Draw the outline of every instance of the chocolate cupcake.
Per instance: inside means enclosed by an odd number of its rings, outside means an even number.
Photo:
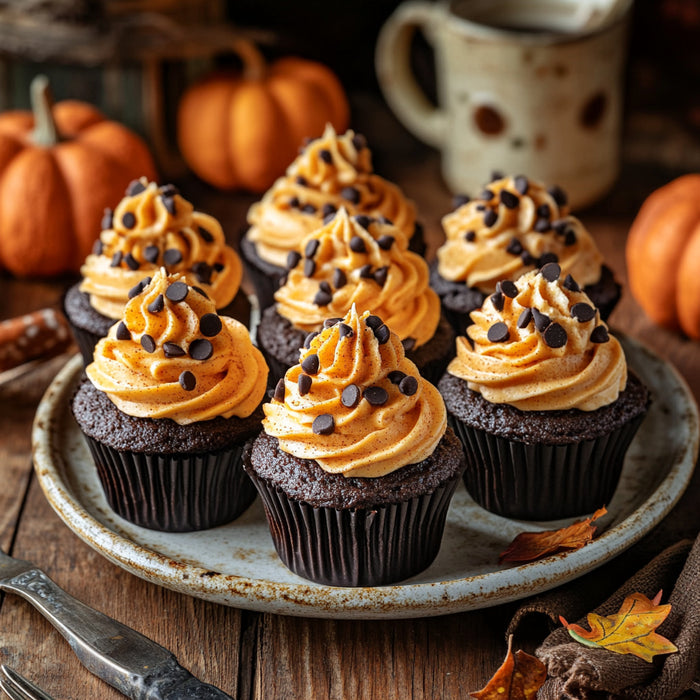
[[[385,220],[362,215],[350,216],[342,207],[327,223],[304,239],[302,253],[289,253],[287,278],[275,294],[276,304],[264,311],[257,332],[258,343],[268,362],[272,386],[298,361],[300,348],[308,344],[307,337],[322,330],[324,319],[343,317],[354,303],[359,311],[369,310],[383,319],[387,326],[399,336],[409,357],[429,381],[437,382],[454,353],[454,334],[447,320],[441,317],[439,298],[429,286],[428,266],[420,256],[408,250],[408,242],[402,230]]]
[[[456,200],[457,208],[443,218],[442,223],[447,241],[437,250],[437,258],[431,266],[431,285],[440,296],[443,308],[458,334],[463,334],[470,322],[469,312],[480,307],[487,296],[495,292],[497,283],[504,279],[515,280],[522,275],[549,262],[556,262],[561,266],[563,276],[570,275],[579,283],[598,309],[603,320],[607,319],[620,297],[621,288],[606,265],[591,236],[579,220],[569,214],[565,193],[558,187],[547,188],[522,176],[501,178],[491,182],[476,199],[466,201],[463,197]]]
[[[273,399],[264,407],[263,432],[247,447],[243,462],[262,498],[275,547],[282,561],[294,572],[317,583],[341,586],[377,586],[405,579],[427,568],[438,553],[450,501],[465,465],[458,439],[446,424],[444,404],[435,387],[420,376],[414,364],[405,357],[402,345],[396,333],[385,333],[382,321],[366,311],[360,315],[353,306],[344,318],[336,319],[310,342],[299,361],[276,386]]]
[[[236,252],[226,244],[221,226],[215,218],[194,210],[193,205],[181,196],[173,185],[159,186],[142,178],[130,184],[125,196],[114,211],[107,210],[102,222],[103,230],[93,250],[81,268],[82,280],[68,289],[63,300],[64,312],[71,325],[86,365],[90,363],[95,345],[121,317],[131,293],[145,276],[152,275],[162,266],[169,272],[185,274],[189,284],[198,286],[210,297],[220,312],[248,323],[250,308],[246,297],[239,289],[242,276],[242,263]]]
[[[113,325],[106,336],[97,343],[93,362],[86,367],[86,376],[72,400],[72,413],[85,436],[110,507],[123,518],[143,527],[167,531],[189,531],[213,527],[233,520],[251,504],[256,491],[242,469],[241,456],[245,442],[260,431],[267,370],[262,354],[252,345],[247,328],[237,321],[217,314],[213,302],[196,287],[188,286],[186,275],[168,275],[163,268],[141,282],[140,289],[125,306],[123,320]]]
[[[468,337],[457,338],[457,355],[438,385],[446,403],[449,419],[463,443],[468,464],[463,478],[470,494],[483,508],[508,517],[537,520],[547,520],[586,514],[610,502],[617,484],[627,449],[647,411],[650,396],[640,380],[628,370],[622,346],[611,334],[590,300],[570,276],[560,279],[561,269],[557,263],[548,263],[539,271],[530,271],[515,281],[503,281],[480,309],[472,312],[473,324],[467,328]]]
[[[350,130],[339,137],[329,123],[322,137],[309,142],[285,173],[248,212],[249,229],[241,239],[240,249],[255,289],[261,310],[271,306],[280,279],[286,274],[287,258],[290,251],[302,252],[300,247],[307,235],[322,225],[325,218],[343,207],[352,215],[361,214],[389,219],[402,231],[412,250],[423,256],[425,249],[422,228],[416,221],[415,205],[404,196],[398,187],[373,172],[371,153],[363,136]]]

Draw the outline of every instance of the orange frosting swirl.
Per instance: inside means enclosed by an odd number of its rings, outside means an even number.
[[[242,280],[242,263],[236,252],[226,244],[223,231],[217,219],[198,211],[171,186],[161,187],[142,178],[133,183],[111,217],[111,224],[101,232],[96,251],[89,255],[81,268],[83,279],[80,289],[90,295],[90,303],[95,310],[109,318],[120,319],[130,291],[144,277],[165,266],[169,273],[184,273],[189,284],[202,287],[214,302],[217,309],[224,308],[234,298]]]
[[[399,227],[363,215],[352,217],[342,208],[328,223],[305,238],[301,247],[305,254],[288,273],[286,283],[275,292],[278,312],[298,328],[308,331],[318,330],[327,317],[343,317],[354,303],[359,310],[370,310],[380,316],[401,339],[414,338],[416,347],[422,345],[433,337],[440,318],[440,299],[429,286],[429,269],[423,258],[408,250],[408,240]],[[324,295],[323,289],[327,284],[330,293]]]
[[[585,293],[581,292],[571,278],[547,280],[555,276],[558,266],[554,263],[544,266],[542,272],[532,271],[519,278],[511,288],[501,283],[499,291],[487,299],[480,310],[471,312],[473,323],[466,331],[473,342],[473,348],[465,337],[457,338],[457,354],[448,367],[448,372],[467,381],[469,388],[480,393],[491,403],[506,403],[522,410],[556,410],[575,409],[591,411],[615,401],[627,383],[627,366],[623,350],[618,341],[607,333],[607,327]],[[511,298],[502,289],[518,293]]]
[[[248,214],[249,229],[247,236],[256,246],[256,252],[263,260],[284,268],[289,250],[297,250],[306,236],[322,225],[324,216],[343,207],[351,214],[361,214],[386,217],[402,230],[408,240],[413,235],[416,217],[414,204],[406,198],[397,186],[373,173],[370,152],[361,136],[350,130],[341,136],[337,136],[332,126],[328,124],[322,137],[310,142],[261,200],[251,207]]]
[[[602,256],[591,236],[579,220],[569,214],[564,194],[557,188],[546,188],[542,185],[524,178],[505,177],[489,184],[480,198],[470,201],[444,217],[442,223],[447,241],[437,250],[438,270],[443,279],[460,282],[486,293],[495,292],[496,284],[501,279],[515,279],[538,266],[538,259],[545,253],[555,254],[564,275],[571,274],[583,287],[599,281],[601,274]]]
[[[282,450],[300,458],[315,460],[324,471],[349,477],[378,477],[427,458],[433,452],[446,430],[446,412],[443,400],[436,388],[421,377],[414,363],[405,357],[403,347],[396,334],[372,330],[372,321],[382,322],[367,311],[361,314],[353,307],[343,319],[325,329],[312,340],[308,349],[301,349],[300,364],[289,369],[283,379],[284,397],[280,395],[282,383],[277,388],[274,400],[264,405],[265,417],[263,427],[268,434],[277,437]],[[332,429],[319,432],[319,425],[329,425],[332,416]]]
[[[126,304],[123,321],[112,326],[107,337],[100,340],[95,349],[94,360],[85,371],[96,388],[104,392],[121,411],[134,417],[169,418],[182,425],[218,417],[247,417],[258,407],[264,396],[268,370],[260,351],[252,345],[247,327],[232,318],[216,316],[215,304],[200,292],[187,285],[187,276],[178,274],[169,275],[161,268],[145,286]],[[182,291],[187,293],[182,301],[173,301],[169,296],[176,297],[174,290]]]

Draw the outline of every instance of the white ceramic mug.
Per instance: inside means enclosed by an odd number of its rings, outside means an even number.
[[[632,0],[616,0],[614,9],[592,29],[594,14],[585,27],[581,12],[594,9],[595,0],[468,0],[435,3],[414,0],[401,4],[383,26],[377,43],[375,59],[379,84],[390,107],[411,132],[442,152],[442,174],[454,193],[478,193],[494,171],[525,175],[549,185],[559,185],[567,192],[572,209],[583,207],[602,197],[614,183],[619,174],[623,75],[626,52],[627,21]],[[415,80],[410,67],[411,38],[419,27],[435,51],[438,106],[431,104]]]

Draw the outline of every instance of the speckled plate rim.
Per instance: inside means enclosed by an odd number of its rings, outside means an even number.
[[[40,485],[52,507],[67,526],[86,543],[115,564],[146,580],[183,593],[221,604],[264,612],[311,617],[368,619],[410,618],[454,613],[506,603],[545,591],[578,577],[614,557],[636,542],[662,519],[675,505],[690,481],[698,454],[698,410],[688,386],[674,368],[637,341],[622,337],[632,366],[644,380],[647,363],[654,364],[663,375],[666,390],[672,392],[678,403],[676,413],[669,420],[679,420],[686,433],[680,450],[656,489],[632,513],[580,550],[548,557],[539,561],[476,575],[443,580],[369,588],[336,588],[304,582],[296,583],[280,582],[213,572],[197,565],[196,560],[180,561],[136,542],[108,527],[89,514],[64,479],[61,470],[66,468],[65,456],[57,453],[52,444],[59,416],[68,410],[68,400],[82,368],[80,356],[73,357],[58,374],[47,390],[38,408],[32,434],[34,466]]]

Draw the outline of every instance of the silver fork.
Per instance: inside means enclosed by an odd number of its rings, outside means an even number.
[[[33,683],[14,670],[3,664],[0,667],[0,687],[8,696],[12,700],[53,700],[49,695]]]

